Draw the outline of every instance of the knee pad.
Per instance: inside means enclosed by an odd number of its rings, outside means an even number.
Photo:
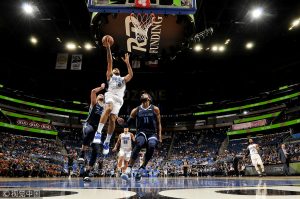
[[[148,142],[148,148],[155,149],[158,143],[159,142],[155,139],[150,139]]]
[[[87,124],[85,124],[83,128],[83,132],[82,136],[83,138],[83,145],[88,146],[94,137],[95,132],[93,127],[91,125]]]

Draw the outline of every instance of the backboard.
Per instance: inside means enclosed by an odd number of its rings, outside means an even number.
[[[194,14],[196,11],[196,0],[150,0],[150,8],[137,8],[136,5],[135,0],[88,0],[88,8],[90,12],[107,13],[146,13],[151,14],[149,13],[160,14],[170,14],[183,15]]]

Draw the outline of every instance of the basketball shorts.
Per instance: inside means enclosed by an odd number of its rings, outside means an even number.
[[[95,127],[89,124],[90,123],[85,123],[83,126],[83,145],[87,146],[91,144],[90,143],[93,141],[95,134],[95,133],[97,129],[97,127]]]
[[[113,104],[113,108],[112,109],[111,114],[118,115],[119,112],[123,104],[123,98],[109,92],[106,92],[105,95],[105,103],[111,103]]]
[[[253,154],[252,156],[251,154],[251,159],[253,166],[258,165],[262,165],[263,163],[259,154]]]
[[[125,161],[129,161],[131,156],[131,152],[133,152],[129,149],[124,149],[120,148],[119,155],[118,153],[119,157],[122,157],[123,156],[125,160]]]

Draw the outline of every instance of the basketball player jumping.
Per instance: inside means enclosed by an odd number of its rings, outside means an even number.
[[[107,70],[106,75],[108,83],[108,88],[105,94],[105,107],[102,115],[99,122],[97,131],[94,137],[93,143],[101,144],[101,140],[102,132],[104,125],[109,118],[109,121],[106,138],[103,144],[103,154],[109,154],[109,145],[112,134],[115,129],[115,122],[118,116],[119,111],[123,104],[123,99],[125,92],[126,87],[126,83],[130,81],[133,76],[133,72],[129,60],[129,56],[127,52],[122,60],[126,63],[128,72],[127,76],[121,77],[120,74],[120,70],[117,68],[112,69],[113,62],[112,57],[109,40],[108,39],[104,45],[107,51]]]
[[[147,93],[142,94],[140,99],[141,101],[141,105],[137,107],[132,110],[129,118],[126,123],[129,127],[135,118],[136,120],[136,128],[137,132],[135,137],[136,137],[135,147],[134,148],[130,158],[128,167],[125,172],[126,173],[121,176],[124,180],[128,181],[132,168],[142,148],[146,146],[146,151],[144,161],[140,168],[135,177],[136,181],[140,181],[142,172],[143,172],[147,164],[152,157],[155,149],[159,141],[161,144],[162,140],[161,131],[162,131],[161,122],[160,112],[159,108],[151,104],[151,96]],[[118,118],[118,123],[121,125],[125,123],[122,118]]]
[[[104,89],[106,84],[102,83],[101,86],[96,88],[91,91],[91,97],[90,95],[91,102],[89,110],[89,114],[87,118],[86,122],[83,126],[83,142],[79,160],[77,161],[82,164],[85,160],[85,153],[87,150],[94,137],[95,133],[96,132],[98,123],[104,108],[104,98],[103,94],[99,94],[97,97],[97,93]],[[89,174],[89,173],[91,169],[94,165],[96,161],[98,148],[97,150],[97,144],[91,144],[92,149],[92,153],[90,158],[89,163],[84,174],[84,181],[90,181]]]
[[[259,146],[258,145],[254,143],[252,139],[249,139],[249,147],[248,145],[247,150],[248,148],[246,156],[250,155],[252,163],[260,177],[263,175],[265,175],[264,166],[261,158],[258,152],[259,148]]]
[[[132,150],[132,143],[131,141],[135,142],[135,138],[133,134],[130,132],[128,127],[124,127],[124,132],[120,134],[116,143],[113,149],[113,152],[117,151],[117,150],[120,144],[120,148],[118,156],[118,163],[117,167],[119,172],[122,168],[122,173],[124,173],[128,166],[128,162],[131,156]],[[123,168],[122,166],[123,164]]]

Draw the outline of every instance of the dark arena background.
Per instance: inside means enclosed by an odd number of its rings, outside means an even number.
[[[7,1],[1,0],[0,5],[0,193],[0,198],[144,198],[231,198],[291,199],[300,197],[300,58],[300,0],[135,0],[15,0]],[[142,173],[139,168],[144,159],[146,148],[142,149],[131,173],[133,177],[126,181],[117,167],[118,151],[113,151],[119,135],[124,131],[117,123],[110,142],[110,152],[106,155],[102,155],[102,144],[98,150],[96,162],[89,173],[90,181],[84,180],[93,147],[88,147],[84,163],[80,161],[81,148],[83,141],[83,126],[86,121],[91,101],[91,90],[106,82],[107,52],[101,41],[104,35],[111,35],[115,41],[111,47],[113,66],[119,68],[122,76],[127,75],[127,68],[122,59],[127,52],[133,72],[133,78],[127,83],[123,104],[118,116],[127,120],[132,109],[140,105],[140,94],[145,91],[151,95],[153,104],[160,109],[162,132],[162,142],[156,147],[153,156]],[[254,166],[253,153],[261,157],[265,171],[260,177]],[[247,149],[250,137],[258,146],[254,151]],[[131,125],[129,131],[136,135],[136,125]],[[148,18],[148,24],[142,24],[141,17]],[[139,173],[143,176],[140,181],[134,179]],[[107,123],[102,134],[106,139]]]

